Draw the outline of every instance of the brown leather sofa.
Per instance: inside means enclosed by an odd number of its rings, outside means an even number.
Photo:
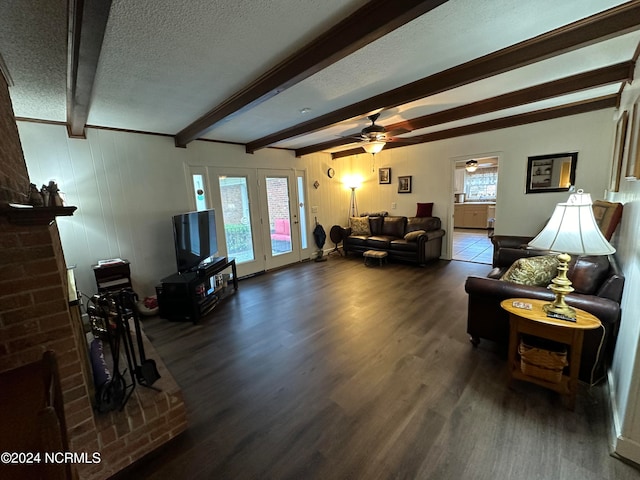
[[[441,227],[441,220],[437,217],[414,217],[375,215],[369,215],[369,221],[370,235],[353,235],[351,228],[343,228],[343,249],[345,254],[354,253],[361,254],[368,250],[387,251],[389,259],[415,263],[422,265],[440,258],[442,246],[442,238],[446,232]],[[405,235],[421,230],[425,231],[414,239],[406,239]]]
[[[579,378],[590,385],[597,383],[606,375],[606,368],[614,349],[620,318],[620,304],[624,282],[624,277],[613,256],[610,256],[588,256],[573,258],[569,266],[568,276],[573,283],[574,292],[566,297],[567,304],[586,311],[598,317],[604,328],[604,337],[602,329],[585,331]],[[509,325],[508,314],[500,306],[501,301],[508,298],[520,297],[552,301],[555,295],[545,287],[529,286],[499,280],[516,259],[549,253],[518,248],[525,237],[515,238],[511,236],[511,243],[515,248],[506,247],[507,243],[503,242],[494,252],[494,268],[486,278],[468,277],[464,288],[468,294],[468,314],[467,331],[473,344],[477,346],[481,339],[491,340],[504,346],[508,345],[509,333]]]

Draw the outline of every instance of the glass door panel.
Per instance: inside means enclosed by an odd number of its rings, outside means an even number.
[[[251,215],[247,181],[247,177],[239,177],[219,176],[219,183],[225,238],[228,257],[235,257],[237,264],[256,260],[253,244],[253,237],[251,225]]]
[[[204,185],[204,176],[201,174],[193,174],[192,176],[194,192],[194,198],[196,206],[196,211],[202,211],[207,209],[207,202],[205,190]]]
[[[208,167],[207,171],[210,184],[210,198],[216,211],[216,216],[219,252],[221,256],[225,255],[236,259],[238,277],[242,277],[265,271],[265,256],[263,252],[260,212],[255,210],[255,205],[260,205],[256,174],[256,169]]]
[[[268,218],[270,233],[270,247],[272,256],[280,255],[292,252],[292,244],[288,177],[265,177],[265,184],[267,199]]]
[[[308,247],[308,229],[306,211],[305,193],[304,186],[304,176],[298,174],[297,179],[298,204],[299,214],[299,222],[301,242],[301,250],[306,250]]]
[[[300,261],[300,245],[298,225],[298,208],[291,208],[297,201],[294,175],[291,171],[268,170],[260,170],[260,184],[263,188],[261,195],[264,199],[262,215],[263,219],[263,233],[265,240],[265,261],[267,269],[275,268]]]

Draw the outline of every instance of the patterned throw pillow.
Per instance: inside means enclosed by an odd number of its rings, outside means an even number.
[[[369,223],[369,217],[351,217],[350,220],[351,234],[361,236],[370,236],[371,234]]]
[[[557,268],[558,264],[557,255],[541,256],[517,259],[499,280],[525,285],[534,286],[547,286],[557,274]]]
[[[417,230],[407,233],[404,237],[404,239],[408,241],[417,241],[417,238],[421,235],[427,233],[423,230]]]

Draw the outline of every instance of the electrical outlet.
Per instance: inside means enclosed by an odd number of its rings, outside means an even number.
[[[394,209],[398,208],[397,207],[397,203],[396,202],[392,202],[391,204],[391,208]]]
[[[311,212],[313,213],[317,213],[318,211],[318,206],[312,206],[311,208]]]

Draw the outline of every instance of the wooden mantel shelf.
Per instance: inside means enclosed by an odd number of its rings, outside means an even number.
[[[73,206],[51,207],[42,207],[14,206],[10,204],[0,207],[0,216],[5,216],[10,223],[16,225],[30,226],[41,225],[48,225],[55,220],[56,216],[72,216],[77,207]]]

